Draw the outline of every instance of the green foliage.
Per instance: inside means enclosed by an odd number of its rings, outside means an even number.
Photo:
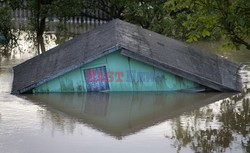
[[[164,22],[163,18],[164,19],[167,13],[167,11],[168,10],[164,9],[164,1],[160,0],[161,1],[156,1],[146,0],[144,1],[136,0],[128,4],[126,15],[125,13],[124,16],[125,20],[129,21],[133,23],[138,24],[145,28],[147,28],[161,33],[165,30],[164,29],[162,25],[162,22]]]
[[[62,27],[70,17],[82,15],[92,18],[108,21],[117,18],[128,21],[132,23],[140,25],[143,27],[165,35],[171,37],[185,40],[188,42],[193,42],[205,39],[208,40],[217,40],[221,38],[226,41],[221,47],[232,49],[233,48],[239,49],[240,45],[243,45],[250,49],[249,41],[250,21],[249,11],[250,9],[250,0],[168,0],[90,0],[44,0],[40,1],[32,0],[25,0],[28,3],[24,3],[24,0],[5,0],[8,1],[10,7],[14,9],[19,8],[25,8],[31,10],[32,16],[30,20],[31,30],[37,31],[38,35],[42,34],[46,27],[46,21],[55,18],[60,19],[59,27],[62,28]],[[100,11],[103,15],[99,15]]]
[[[110,20],[118,18],[122,19],[126,19],[124,17],[125,14],[129,13],[128,10],[129,7],[133,6],[134,1],[132,0],[92,0],[83,0],[82,10],[81,14],[85,16],[97,19],[109,21]],[[101,17],[97,12],[102,13]],[[83,10],[84,9],[86,10]]]
[[[83,1],[77,0],[73,0],[69,1],[65,0],[53,0],[51,4],[47,6],[46,10],[47,9],[50,10],[49,13],[50,18],[51,16],[56,17],[60,20],[62,20],[64,18],[68,19],[70,17],[75,16],[80,14],[81,10],[81,6],[83,5]]]
[[[0,54],[5,56],[9,55],[9,50],[17,45],[17,38],[14,34],[13,35],[14,31],[12,27],[11,18],[10,8],[8,7],[4,8],[0,8],[0,34],[1,38],[0,43]]]
[[[9,8],[0,8],[0,15],[1,13],[0,18],[0,22],[1,20],[0,25],[0,34],[2,34],[6,36],[7,37],[9,36],[9,32],[11,27],[11,21],[10,12]]]
[[[232,1],[228,0],[170,0],[164,4],[173,11],[176,11],[184,9],[189,10],[188,12],[184,12],[181,14],[185,14],[186,18],[182,22],[183,27],[187,29],[187,33],[185,35],[188,42],[192,42],[200,40],[200,39],[209,37],[216,38],[219,36],[227,40],[223,46],[225,48],[234,48],[238,49],[241,44],[246,46],[249,50],[249,43],[246,42],[249,40],[250,26],[249,22],[250,18],[249,13],[250,5],[250,1],[246,0],[236,0]]]
[[[9,5],[9,7],[13,9],[14,10],[19,8],[23,8],[24,0],[4,0],[5,3]]]

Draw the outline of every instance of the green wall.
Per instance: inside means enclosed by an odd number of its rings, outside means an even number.
[[[110,91],[174,91],[191,88],[199,86],[200,85],[196,83],[161,70],[150,65],[137,61],[125,56],[121,55],[119,50],[115,52],[110,54],[96,60],[59,77],[55,79],[41,85],[33,89],[33,93],[39,93],[62,92],[83,92],[87,91],[85,79],[84,74],[84,70],[96,67],[102,66],[106,66],[107,72],[123,72],[125,76],[120,78],[124,81],[122,82],[116,82],[117,78],[113,75],[115,79],[113,82],[109,82]],[[146,81],[137,77],[135,81],[127,82],[127,70],[134,70],[137,72],[148,72],[152,74],[157,74],[162,73],[161,81]]]

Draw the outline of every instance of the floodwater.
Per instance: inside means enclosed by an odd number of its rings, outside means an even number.
[[[8,58],[2,58],[0,65],[0,153],[100,153],[150,153],[183,152],[187,153],[192,152],[250,152],[250,94],[247,90],[243,93],[178,93],[166,93],[162,92],[158,93],[145,92],[131,93],[127,92],[121,93],[97,93],[75,94],[44,94],[15,96],[10,94],[12,79],[12,67],[35,55],[33,51],[24,53],[18,53]],[[237,61],[250,66],[250,56],[249,52],[242,50],[238,52],[220,52],[220,54]],[[241,72],[245,83],[248,84],[249,76],[250,72],[246,69]],[[51,48],[57,44],[51,40],[46,47]],[[26,41],[22,47],[26,50],[30,48],[30,44]],[[198,43],[198,47],[207,46]]]

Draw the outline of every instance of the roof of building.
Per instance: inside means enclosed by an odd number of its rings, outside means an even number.
[[[154,66],[158,68],[190,80],[219,91],[242,91],[242,84],[238,72],[242,65],[236,63],[216,55],[200,50],[194,48],[182,42],[175,40],[126,22],[117,19],[94,29],[62,44],[21,64],[14,67],[14,77],[12,91],[13,94],[18,94],[26,92],[46,82],[75,69],[112,52],[119,50],[121,50],[121,54],[137,60]]]

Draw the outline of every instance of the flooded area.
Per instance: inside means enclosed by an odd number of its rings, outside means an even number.
[[[217,92],[199,93],[186,93],[174,92],[170,93],[162,92],[135,92],[93,93],[71,94],[41,94],[29,95],[29,94],[17,96],[10,94],[12,82],[12,67],[36,55],[33,47],[32,41],[23,40],[25,33],[21,36],[21,47],[24,52],[15,51],[16,53],[7,58],[1,58],[0,69],[0,153],[96,153],[100,152],[105,153],[117,152],[122,153],[149,153],[182,152],[186,153],[193,152],[250,152],[250,92],[246,89],[244,93],[221,93]],[[246,50],[238,51],[218,51],[219,54],[246,65],[250,66],[250,52]],[[51,34],[47,39],[46,49],[49,49],[61,42],[57,35]],[[242,72],[242,79],[248,88],[249,78],[250,73],[247,67]],[[200,43],[195,45],[201,48],[213,51],[217,49],[212,45]],[[70,39],[70,36],[64,39]]]

